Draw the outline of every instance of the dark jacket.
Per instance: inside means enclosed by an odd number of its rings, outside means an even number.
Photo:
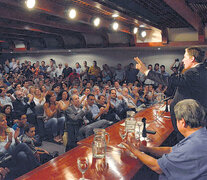
[[[178,102],[185,99],[192,99],[197,100],[206,110],[207,108],[207,70],[204,64],[198,64],[197,66],[189,69],[184,72],[184,74],[179,75],[175,77],[173,77],[172,84],[177,87],[173,100],[170,106],[171,116],[172,122],[175,129],[176,130],[177,130],[176,121],[174,111],[174,107],[177,103]],[[158,82],[161,84],[168,85],[169,77],[164,76],[159,73],[154,72],[150,71],[147,77],[148,78]]]
[[[12,101],[15,116],[20,116],[24,114],[26,114],[28,108],[30,108],[33,112],[34,114],[35,110],[34,111],[35,104],[33,100],[30,104],[28,102],[29,98],[23,98],[23,102],[17,99],[13,102]]]

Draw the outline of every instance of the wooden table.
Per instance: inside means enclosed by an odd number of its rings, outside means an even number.
[[[108,179],[120,179],[124,180],[131,179],[135,174],[142,166],[142,163],[137,159],[132,158],[128,154],[123,152],[117,145],[121,143],[121,139],[119,135],[119,129],[124,121],[123,120],[105,129],[110,134],[110,141],[107,147],[106,158],[104,159],[92,159],[92,152],[91,143],[93,140],[93,135],[79,142],[79,146],[52,160],[30,172],[17,179],[21,179],[43,180],[73,180],[81,178],[81,174],[77,166],[77,158],[87,156],[89,159],[89,168],[85,174],[85,178],[90,179],[96,180],[97,179],[101,180]],[[163,116],[170,117],[170,113],[163,113],[158,111],[160,105],[155,105],[144,110],[136,114],[134,118],[140,119],[144,116],[147,120],[147,130],[151,130],[156,131],[156,135],[148,135],[150,142],[147,142],[147,146],[160,146],[164,140],[168,137],[173,130],[171,119]],[[156,115],[159,114],[159,117]]]

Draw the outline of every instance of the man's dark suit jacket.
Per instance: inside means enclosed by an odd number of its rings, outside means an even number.
[[[173,78],[171,82],[175,86],[177,87],[173,100],[170,106],[171,117],[174,129],[178,131],[177,129],[176,120],[174,112],[174,107],[177,103],[178,102],[184,99],[192,99],[197,100],[206,110],[207,108],[207,69],[204,64],[198,64],[198,65],[185,71],[184,74],[179,75]],[[147,78],[156,81],[161,84],[166,85],[168,85],[169,78],[158,73],[151,71],[148,74]]]
[[[83,117],[85,116],[85,112],[81,109],[80,111],[77,111],[75,107],[72,105],[65,111],[66,121],[67,128],[68,134],[68,141],[66,147],[66,151],[67,151],[77,146],[76,141],[77,143],[77,139],[79,128],[82,126],[83,122]]]
[[[20,116],[24,114],[26,114],[28,108],[32,108],[31,109],[34,113],[35,109],[34,111],[35,103],[33,101],[29,104],[28,102],[29,98],[24,98],[23,100],[25,104],[23,104],[23,102],[17,99],[12,103],[14,110],[14,111],[15,116]]]

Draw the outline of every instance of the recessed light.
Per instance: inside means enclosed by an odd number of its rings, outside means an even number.
[[[113,18],[115,18],[119,16],[119,15],[115,13],[115,14],[112,15]]]
[[[115,21],[112,25],[113,30],[116,30],[114,31],[118,30],[119,26],[120,25],[116,22]]]
[[[70,9],[68,14],[70,19],[74,19],[76,17],[77,13],[75,9],[73,8],[74,9]]]
[[[27,0],[25,1],[27,8],[31,9],[34,8],[34,7],[36,3],[36,1],[34,0]]]

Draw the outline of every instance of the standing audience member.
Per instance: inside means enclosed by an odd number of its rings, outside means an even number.
[[[97,66],[97,62],[95,61],[93,61],[93,66],[90,67],[88,73],[90,77],[90,79],[93,79],[91,80],[96,81],[96,79],[99,75],[100,76],[101,71],[100,67]]]

